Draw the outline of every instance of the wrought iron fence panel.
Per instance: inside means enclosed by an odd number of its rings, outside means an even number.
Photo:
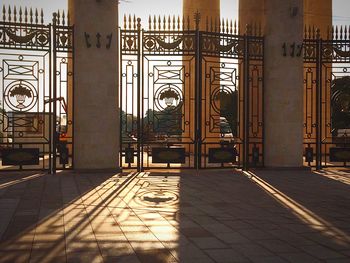
[[[124,168],[136,168],[140,170],[152,168],[210,168],[263,166],[263,53],[264,38],[257,35],[240,35],[227,23],[218,30],[218,26],[207,24],[207,31],[192,30],[188,19],[150,18],[148,30],[142,29],[140,22],[134,17],[124,17],[124,27],[120,30],[121,69],[120,73],[121,140],[122,149],[120,161]]]
[[[336,27],[328,31],[327,35],[327,39],[322,39],[318,30],[310,30],[304,35],[307,37],[304,41],[304,137],[305,163],[310,166],[320,169],[324,167],[342,167],[349,166],[350,158],[350,107],[350,43],[349,32],[345,29]]]
[[[65,25],[66,15],[57,13],[52,24],[48,25],[44,24],[43,12],[25,8],[4,10],[2,20],[0,24],[0,45],[1,109],[0,129],[1,165],[0,171],[9,170],[45,170],[53,173],[58,169],[72,168],[72,142],[73,134],[72,130],[73,116],[72,109],[68,110],[67,103],[72,105],[73,71],[73,28]],[[64,117],[67,123],[63,125]],[[64,100],[65,106],[61,106]]]

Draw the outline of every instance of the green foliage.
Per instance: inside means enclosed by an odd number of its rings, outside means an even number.
[[[232,132],[233,136],[237,136],[238,134],[237,124],[238,118],[237,109],[238,111],[238,93],[239,92],[235,91],[228,92],[224,90],[223,90],[219,92],[220,108],[220,115],[226,119]],[[228,133],[226,127],[225,129],[225,125],[222,125],[221,130],[222,133]]]
[[[331,120],[332,127],[332,131],[333,135],[336,135],[338,129],[350,129],[350,76],[343,77],[333,80],[331,88],[332,95],[331,96],[331,106],[332,122]]]

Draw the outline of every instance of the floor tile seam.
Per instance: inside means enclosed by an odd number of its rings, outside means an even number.
[[[43,177],[45,178],[44,183],[42,187],[40,202],[40,206],[39,206],[40,208],[38,212],[38,219],[42,208],[42,204],[44,196],[44,192],[47,184],[47,179],[48,181],[47,177]],[[35,237],[37,233],[38,223],[39,225],[39,220],[37,220],[35,227],[34,233],[33,235],[33,239],[32,243],[31,250],[29,258],[29,262],[31,261],[33,252],[33,249],[35,241]]]
[[[16,199],[18,200],[15,208],[16,209],[13,209],[12,217],[11,217],[10,221],[9,221],[5,231],[3,233],[0,237],[0,240],[2,240],[2,237],[7,234],[5,233],[9,230],[8,229],[12,224],[14,220],[15,216],[17,212],[18,210],[19,212],[19,207],[23,196],[24,196],[27,191],[29,191],[26,186],[27,186],[28,182],[29,181],[25,181],[25,186],[23,188],[24,190],[19,198]],[[3,241],[5,241],[4,239]]]
[[[99,248],[100,253],[103,259],[104,260],[101,246],[98,241],[97,236],[93,227],[91,224],[91,220],[90,223],[92,230],[94,234],[97,244]],[[120,228],[121,232],[122,232],[125,239],[128,243],[132,249],[135,255],[139,258],[136,252],[136,251],[129,241],[125,233],[122,228]],[[117,221],[112,213],[110,208],[107,206],[106,206],[115,223],[119,225]],[[101,195],[97,192],[98,196],[99,194],[100,199],[102,199]],[[123,188],[122,190],[124,190]]]

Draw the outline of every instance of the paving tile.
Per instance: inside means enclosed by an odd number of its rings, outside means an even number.
[[[305,253],[282,253],[284,254],[280,254],[280,256],[289,262],[293,263],[296,262],[319,263],[324,262],[320,260]]]
[[[256,257],[258,256],[249,256],[250,261],[254,263],[287,263],[288,261],[278,256],[260,257],[262,256]]]
[[[225,243],[229,244],[242,243],[251,243],[251,240],[241,234],[237,232],[235,232],[229,231],[231,232],[221,233],[215,234],[216,237]]]
[[[136,254],[129,254],[131,255],[127,255],[118,257],[113,257],[107,256],[109,257],[103,257],[104,263],[141,263],[138,258]]]
[[[315,246],[306,246],[302,248],[305,252],[316,258],[323,259],[321,260],[336,259],[343,259],[347,257],[345,255],[338,252],[330,249],[323,246],[317,245],[313,245]]]
[[[191,238],[189,239],[200,248],[203,249],[208,249],[213,248],[211,249],[218,248],[225,248],[229,247],[218,239],[213,237],[200,237],[202,238],[196,237],[198,238]]]
[[[213,234],[203,228],[199,227],[187,227],[181,228],[181,225],[180,228],[180,232],[184,235],[189,238],[193,238],[208,237],[213,237]]]
[[[103,258],[98,252],[92,253],[94,252],[85,251],[87,252],[71,253],[67,253],[67,263],[103,263]]]
[[[221,263],[225,263],[244,262],[249,262],[249,259],[247,258],[243,255],[237,252],[236,250],[232,249],[208,249],[204,251],[216,262]]]
[[[247,256],[265,256],[265,257],[274,255],[273,252],[272,252],[265,248],[257,244],[250,242],[251,243],[246,243],[232,244],[231,246],[233,249],[238,251]]]
[[[136,253],[138,258],[141,263],[162,263],[166,262],[173,263],[178,262],[172,255],[169,250],[160,249],[158,250],[137,250]]]
[[[271,251],[277,253],[295,253],[300,251],[296,248],[292,246],[287,243],[280,240],[273,239],[271,240],[259,240],[255,242],[259,243],[262,246]]]
[[[245,177],[235,176],[231,172],[219,171],[201,171],[199,176],[192,176],[190,171],[184,171],[182,176],[174,176],[170,179],[163,176],[147,176],[135,178],[123,193],[117,194],[115,178],[105,174],[96,175],[67,173],[63,176],[52,177],[43,175],[40,180],[30,181],[9,187],[0,193],[0,214],[0,231],[0,239],[3,232],[0,248],[0,262],[29,262],[29,255],[32,262],[64,262],[66,250],[68,262],[128,262],[136,263],[151,262],[183,262],[187,263],[226,262],[308,262],[347,262],[350,256],[349,245],[340,243],[317,226],[295,216],[293,209],[277,202],[272,196],[267,194]],[[342,185],[323,180],[318,175],[293,171],[279,172],[262,170],[257,172],[258,176],[296,202],[318,220],[323,221],[349,236],[350,230],[348,220],[350,213],[349,199],[345,198],[348,192]],[[179,203],[161,207],[136,202],[141,191],[151,187],[152,192],[167,185],[173,190],[179,192]]]

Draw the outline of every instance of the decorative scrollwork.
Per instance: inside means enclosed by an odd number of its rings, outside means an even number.
[[[73,50],[73,28],[68,26],[61,26],[57,28],[56,33],[55,39],[56,43],[56,49],[60,51],[69,51]]]
[[[161,34],[157,35],[148,33],[145,33],[143,40],[144,51],[149,54],[156,53],[171,53],[190,52],[194,52],[195,43],[194,36],[189,35],[177,34]]]
[[[50,43],[49,27],[37,27],[29,25],[24,26],[10,25],[0,25],[0,45],[13,46],[19,46],[27,48],[32,48],[34,47],[40,49],[45,49],[49,48]]]

